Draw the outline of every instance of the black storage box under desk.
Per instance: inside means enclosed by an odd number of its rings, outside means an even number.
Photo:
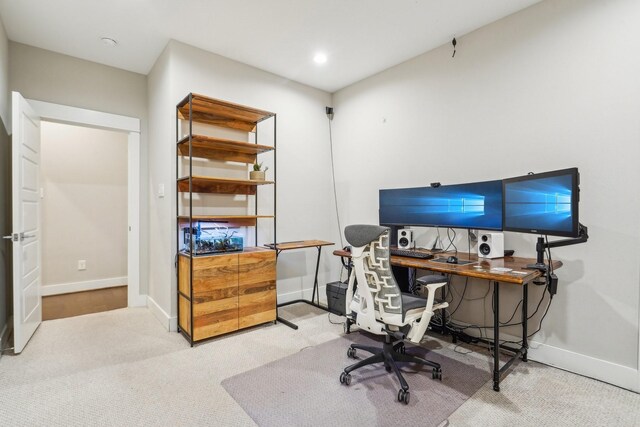
[[[332,282],[327,284],[326,287],[328,310],[330,312],[337,315],[344,316],[346,312],[346,293],[349,284],[337,281],[339,282]]]

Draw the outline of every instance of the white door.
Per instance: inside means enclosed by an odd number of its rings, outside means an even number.
[[[40,190],[40,119],[31,107],[19,93],[12,92],[12,168],[13,266],[14,350],[16,354],[21,352],[41,322],[42,318],[42,300],[40,291],[41,269]]]

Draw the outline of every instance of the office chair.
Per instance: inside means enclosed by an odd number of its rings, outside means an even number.
[[[397,395],[398,401],[408,404],[410,397],[409,387],[396,362],[410,362],[432,367],[432,378],[442,380],[442,371],[439,364],[413,355],[407,354],[403,340],[407,339],[418,345],[426,331],[434,310],[444,308],[449,305],[445,302],[434,305],[436,290],[446,284],[446,279],[439,283],[427,283],[427,297],[423,298],[408,294],[402,293],[393,275],[390,264],[389,239],[389,228],[372,225],[350,225],[345,228],[345,239],[352,245],[351,256],[354,266],[349,279],[346,303],[347,316],[355,317],[355,323],[363,330],[386,337],[382,348],[357,344],[352,344],[347,351],[347,357],[355,358],[357,349],[366,351],[374,355],[345,368],[340,377],[340,382],[348,386],[351,382],[351,372],[366,365],[383,362],[387,372],[394,371],[401,385]],[[357,291],[353,292],[355,280],[358,284]]]

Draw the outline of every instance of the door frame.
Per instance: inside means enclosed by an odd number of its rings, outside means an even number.
[[[41,101],[30,99],[26,99],[42,120],[79,126],[124,132],[128,133],[128,178],[127,182],[128,214],[128,259],[127,263],[128,289],[128,307],[147,306],[147,295],[140,295],[140,268],[141,264],[140,249],[141,232],[140,228],[141,220],[140,198],[141,192],[140,187],[142,180],[142,169],[140,165],[140,119],[131,117],[102,112]]]

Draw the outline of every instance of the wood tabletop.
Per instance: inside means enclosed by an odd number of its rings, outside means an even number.
[[[535,263],[536,259],[517,257],[508,257],[493,259],[479,259],[476,254],[448,252],[444,253],[434,253],[435,258],[429,260],[391,255],[391,265],[434,271],[447,274],[451,274],[516,284],[528,283],[541,276],[540,272],[536,270],[528,270],[524,268],[526,265]],[[460,261],[471,261],[472,263],[463,265],[434,261],[439,258],[447,258],[453,255],[457,256]],[[344,257],[350,257],[350,252],[342,250],[334,250],[333,255]],[[562,261],[553,260],[553,269],[562,267]],[[509,271],[501,271],[494,269],[512,269]],[[423,252],[430,253],[427,249]]]
[[[276,244],[276,250],[281,251],[299,249],[313,247],[318,247],[332,245],[335,243],[321,240],[301,240],[303,241],[280,242]],[[272,248],[274,244],[268,244],[267,247]]]

